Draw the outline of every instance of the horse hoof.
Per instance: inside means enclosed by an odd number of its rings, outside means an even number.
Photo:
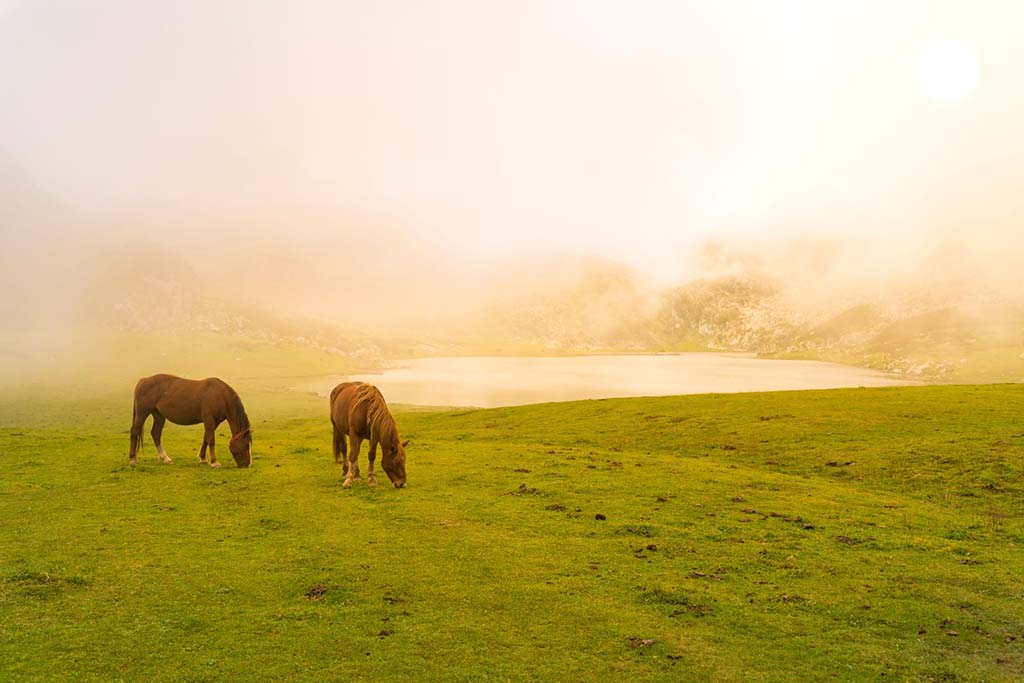
[[[214,468],[220,468],[221,466],[222,465],[218,462],[213,462],[215,463],[211,463],[211,467]]]
[[[351,479],[346,479],[343,483],[343,487],[347,488],[351,487],[353,483]]]
[[[371,487],[375,487],[377,484],[377,482],[375,478],[371,478],[367,480],[367,485]]]

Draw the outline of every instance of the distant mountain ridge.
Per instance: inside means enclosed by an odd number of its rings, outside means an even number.
[[[990,381],[1022,381],[1024,374],[1024,302],[996,292],[966,292],[956,298],[925,293],[884,304],[872,301],[837,304],[837,309],[805,310],[791,304],[783,289],[769,280],[746,277],[704,278],[661,292],[653,302],[625,279],[604,280],[598,288],[581,287],[533,298],[510,311],[491,312],[493,343],[512,342],[556,352],[659,351],[708,350],[756,353],[766,357],[819,359],[866,366],[902,375],[938,380],[971,379]]]
[[[897,374],[940,380],[975,378],[1016,381],[1024,377],[1024,305],[994,296],[964,296],[955,302],[943,297],[908,297],[900,303],[844,303],[840,310],[806,311],[789,304],[783,288],[765,278],[727,277],[701,279],[651,295],[640,291],[626,269],[596,269],[565,286],[496,301],[471,318],[452,322],[426,342],[423,334],[406,339],[343,328],[328,321],[274,312],[257,300],[233,302],[208,292],[199,274],[181,260],[170,257],[152,263],[123,257],[92,284],[86,316],[95,323],[123,331],[213,332],[276,344],[288,342],[374,365],[386,358],[474,353],[524,353],[651,352],[709,350],[757,353],[766,357],[819,359],[866,366]]]

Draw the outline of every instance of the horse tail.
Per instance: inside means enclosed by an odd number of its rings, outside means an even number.
[[[136,432],[137,404],[137,398],[133,392],[133,400],[132,421],[130,431],[130,450],[134,450],[138,454],[142,453],[144,441],[141,428]]]

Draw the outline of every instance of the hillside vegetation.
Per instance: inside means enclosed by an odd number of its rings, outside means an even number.
[[[126,464],[128,397],[63,403],[42,398],[5,401],[0,424],[0,679],[23,681],[620,680],[653,681],[1016,681],[1024,669],[1024,430],[1019,416],[1024,388],[1007,384],[609,400],[478,411],[398,414],[402,435],[411,439],[408,488],[341,488],[341,469],[331,461],[326,407],[321,399],[254,388],[243,393],[256,430],[255,466],[250,470],[202,468],[195,460],[201,429],[169,426],[163,440],[175,464],[160,465],[149,442],[136,469]]]

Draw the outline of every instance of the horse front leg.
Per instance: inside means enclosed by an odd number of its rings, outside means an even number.
[[[172,463],[172,460],[163,448],[161,443],[162,435],[162,431],[166,422],[166,418],[160,413],[154,413],[153,425],[151,431],[152,438],[157,449],[157,454],[162,463],[168,464]]]
[[[368,486],[376,486],[377,482],[375,477],[374,468],[378,442],[371,437],[370,442],[370,446],[368,456],[369,462],[369,466],[367,482]]]
[[[354,433],[349,435],[350,443],[350,447],[348,455],[348,466],[343,484],[344,487],[349,487],[352,485],[354,478],[358,477],[358,458],[362,439]]]
[[[211,422],[204,423],[205,428],[204,439],[204,448],[208,446],[210,458],[210,466],[213,468],[218,468],[222,465],[217,461],[215,453],[215,436],[216,424]]]

